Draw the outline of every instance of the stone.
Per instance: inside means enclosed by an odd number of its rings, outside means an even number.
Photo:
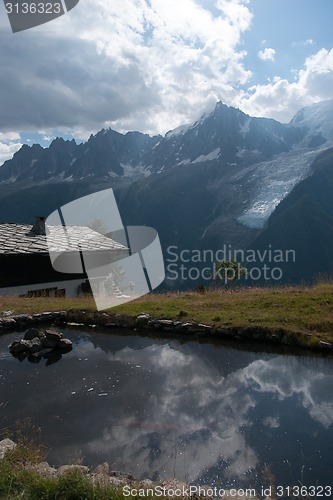
[[[58,344],[57,343],[57,348],[61,350],[61,351],[68,352],[72,350],[72,341],[71,341],[68,339],[62,338]]]
[[[46,338],[54,340],[59,341],[63,339],[63,334],[52,330],[45,330],[44,334]]]
[[[134,481],[134,476],[130,474],[119,471],[112,471],[108,474],[110,474],[110,476],[115,477],[132,481],[133,479]]]
[[[149,479],[145,479],[140,481],[139,486],[141,488],[151,488],[154,484],[155,483],[151,480]]]
[[[319,344],[321,348],[328,349],[333,349],[333,344],[328,342],[320,341]]]
[[[116,314],[112,319],[115,324],[120,327],[127,327],[132,328],[135,323],[135,318],[129,315],[123,314]]]
[[[109,484],[111,484],[118,487],[126,485],[127,483],[125,479],[121,479],[117,477],[110,477],[109,480]]]
[[[0,442],[0,459],[3,459],[4,457],[7,452],[16,448],[17,444],[10,439],[8,438],[6,438],[1,441]]]
[[[203,324],[193,325],[193,331],[190,327],[188,331],[192,331],[197,334],[210,334],[212,331],[212,327],[208,325]]]
[[[44,355],[44,356],[47,360],[45,364],[47,366],[54,364],[62,359],[62,354],[53,350],[51,353]]]
[[[0,314],[3,316],[11,316],[16,312],[13,310],[4,310],[6,311],[1,311]]]
[[[174,326],[174,321],[172,320],[158,320],[158,324],[162,325],[163,326]]]
[[[194,327],[192,326],[196,326],[192,324],[194,323],[187,323],[189,322],[183,324],[183,326],[184,330],[188,331]]]
[[[23,339],[26,340],[32,340],[36,338],[41,338],[43,335],[43,333],[39,330],[36,328],[29,328],[25,333]]]
[[[24,325],[33,322],[33,316],[31,315],[24,314],[15,315],[15,317],[14,318],[16,322],[22,325]]]
[[[13,327],[17,325],[16,320],[13,318],[3,318],[5,319],[1,319],[0,323],[1,327],[8,328],[9,328]]]
[[[30,345],[28,348],[28,351],[32,352],[30,353],[35,353],[41,350],[42,349],[42,345],[40,340],[39,338],[35,338],[29,341]]]
[[[70,473],[77,472],[83,475],[88,474],[89,472],[89,468],[85,466],[81,465],[64,465],[60,467],[59,467],[57,471],[57,475],[59,476],[63,476]]]
[[[40,317],[41,321],[51,321],[56,319],[59,317],[60,313],[59,311],[55,312],[51,311],[52,312],[44,312],[40,314],[39,315],[39,319]]]
[[[149,314],[142,313],[136,317],[136,324],[143,325],[147,324],[151,318]]]
[[[169,330],[174,330],[174,321],[172,320],[157,320],[154,325],[156,329]]]
[[[41,344],[43,348],[51,348],[51,349],[57,346],[58,345],[58,341],[54,339],[50,338],[47,338],[46,336],[43,336],[40,340]]]
[[[105,463],[99,465],[94,469],[93,473],[98,474],[110,475],[109,474],[109,464],[107,462],[103,462]]]
[[[89,475],[89,477],[93,484],[103,488],[103,487],[107,487],[110,483],[110,479],[108,475],[96,473],[93,473]]]
[[[42,356],[38,353],[31,353],[33,354],[28,354],[27,359],[28,357],[29,362],[36,364],[38,364],[42,358]]]
[[[9,347],[9,349],[10,353],[14,355],[23,353],[27,352],[30,347],[31,346],[30,341],[20,340],[22,341],[14,341]]]
[[[34,470],[40,475],[44,477],[54,477],[57,473],[57,469],[54,468],[49,465],[48,462],[42,462],[34,466]]]

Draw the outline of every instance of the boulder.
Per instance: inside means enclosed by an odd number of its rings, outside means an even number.
[[[49,478],[50,477],[55,477],[57,473],[57,470],[49,465],[48,462],[42,462],[36,465],[26,465],[26,469],[35,471],[40,476]]]
[[[125,479],[131,481],[135,479],[133,475],[119,471],[110,471],[109,475],[113,477],[117,477],[119,479]]]
[[[57,347],[59,349],[63,352],[68,352],[72,350],[72,342],[68,339],[63,338],[58,342]]]
[[[154,482],[152,480],[148,479],[144,479],[139,482],[139,488],[152,488],[154,486]]]
[[[0,326],[4,328],[12,328],[16,326],[17,324],[15,319],[13,318],[4,318],[0,320]]]
[[[29,350],[30,346],[30,341],[22,340],[20,341],[15,341],[9,346],[9,350],[11,354],[16,355],[27,352]]]
[[[45,330],[44,335],[47,339],[56,340],[54,341],[59,341],[63,339],[63,334],[60,333],[52,330]]]
[[[41,338],[43,335],[43,333],[39,330],[36,328],[29,328],[26,332],[23,338],[25,340],[32,340],[36,338]]]
[[[60,360],[63,354],[72,350],[72,342],[68,339],[64,338],[62,333],[51,330],[42,331],[35,328],[29,328],[26,332],[23,340],[13,342],[9,348],[10,354],[21,360],[28,356],[28,360],[34,363],[38,363],[41,359],[43,357],[47,359],[46,365],[47,366]]]
[[[1,441],[0,442],[0,459],[3,459],[6,453],[11,450],[15,449],[17,445],[11,439],[7,438],[6,438]]]
[[[324,349],[328,349],[332,350],[333,348],[333,344],[329,342],[321,341],[319,343],[320,347]]]
[[[30,362],[35,364],[39,363],[42,357],[39,353],[31,353],[30,355],[29,353],[27,357]]]
[[[136,317],[135,324],[140,327],[141,325],[142,327],[147,325],[151,318],[149,314],[142,313]]]
[[[43,347],[39,338],[35,338],[29,341],[30,345],[28,348],[28,351],[32,353],[35,353],[41,350]]]
[[[89,470],[89,468],[85,466],[79,465],[64,465],[58,468],[57,474],[58,476],[62,476],[75,472],[77,472],[83,475],[88,474]]]
[[[106,462],[104,462],[104,463],[97,466],[93,471],[93,473],[98,474],[109,475],[109,464]]]
[[[43,348],[50,348],[52,349],[57,346],[58,342],[57,340],[52,339],[45,336],[43,336],[40,340]]]

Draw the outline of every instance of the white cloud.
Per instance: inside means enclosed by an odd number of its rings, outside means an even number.
[[[295,81],[291,82],[287,79],[275,78],[273,82],[265,85],[256,85],[250,88],[248,92],[243,92],[238,102],[239,107],[251,115],[271,117],[283,122],[289,122],[290,120],[300,108],[324,100],[333,98],[333,49],[329,51],[325,47],[315,54],[307,58],[303,68],[296,73]]]
[[[17,132],[13,132],[6,132],[4,133],[0,132],[0,141],[2,141],[6,142],[11,141],[20,140],[20,134]]]
[[[22,145],[20,141],[20,134],[16,132],[11,131],[3,133],[0,132],[0,165],[2,165],[6,160],[11,159],[14,153],[20,149]]]
[[[275,59],[275,57],[274,57],[276,53],[275,49],[271,48],[266,48],[258,52],[257,57],[258,55],[258,58],[264,61],[274,61]]]
[[[5,63],[2,73],[6,78],[8,97],[9,118],[23,129],[73,129],[85,125],[87,132],[109,126],[121,130],[137,129],[149,133],[164,132],[182,123],[195,120],[218,100],[231,104],[237,95],[236,86],[247,82],[252,73],[244,67],[245,51],[238,49],[242,34],[250,27],[252,15],[245,0],[218,0],[213,15],[201,0],[150,0],[84,0],[70,13],[42,27],[9,39],[10,47],[3,47],[1,58]],[[17,56],[18,63],[14,69],[12,62]]]
[[[312,419],[318,422],[324,427],[328,429],[333,423],[333,405],[327,398],[327,387],[331,387],[333,377],[331,373],[325,374],[311,370],[305,366],[299,364],[297,358],[290,359],[287,366],[283,358],[278,357],[273,360],[268,361],[262,360],[257,360],[244,369],[245,377],[250,387],[254,387],[256,391],[264,393],[274,393],[281,400],[291,397],[296,394],[298,395],[303,407],[308,413]],[[263,424],[275,428],[279,427],[279,420],[269,417]]]
[[[296,41],[291,44],[294,46],[311,46],[316,44],[315,40],[313,39],[308,39],[306,40],[300,41]]]
[[[241,47],[243,34],[250,29],[253,15],[248,0],[216,0],[214,10],[210,11],[205,0],[90,0],[86,0],[79,3],[69,14],[47,24],[15,36],[3,33],[0,54],[2,70],[0,74],[0,96],[2,107],[0,130],[44,131],[47,137],[57,130],[85,139],[102,128],[110,126],[118,131],[138,130],[152,134],[165,132],[179,125],[195,121],[201,114],[211,110],[218,99],[229,105],[239,107],[249,114],[276,118],[281,121],[289,121],[302,106],[333,97],[332,52],[323,49],[307,59],[302,69],[293,70],[294,79],[276,77],[267,83],[246,88],[252,73],[245,65],[246,52]],[[276,54],[265,39],[257,56],[265,61],[273,61]],[[303,44],[314,47],[314,39],[308,38]]]
[[[8,143],[4,143],[0,141],[0,165],[1,165],[7,160],[12,158],[14,153],[20,149],[22,145],[21,143],[14,143],[10,142]]]

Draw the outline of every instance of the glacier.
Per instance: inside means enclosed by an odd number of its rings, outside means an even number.
[[[245,181],[249,184],[250,190],[255,193],[242,215],[236,218],[241,224],[252,229],[260,229],[264,228],[269,217],[278,205],[292,190],[296,185],[310,174],[311,166],[313,162],[320,152],[327,148],[326,144],[324,148],[313,150],[299,150],[281,154],[267,161],[256,164],[250,169],[246,169],[242,174],[237,176],[239,181],[243,177]]]

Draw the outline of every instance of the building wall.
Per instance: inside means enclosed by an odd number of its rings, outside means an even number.
[[[88,277],[84,274],[66,274],[55,271],[53,268],[48,254],[0,254],[0,288],[27,285],[31,285],[43,283],[73,280],[79,280],[84,281]]]
[[[72,297],[76,297],[80,293],[85,291],[82,288],[82,284],[86,281],[75,279],[77,280],[72,280],[40,283],[32,285],[30,284],[28,285],[0,288],[0,296],[25,296],[29,297],[34,296],[45,296],[54,297],[61,296]]]

